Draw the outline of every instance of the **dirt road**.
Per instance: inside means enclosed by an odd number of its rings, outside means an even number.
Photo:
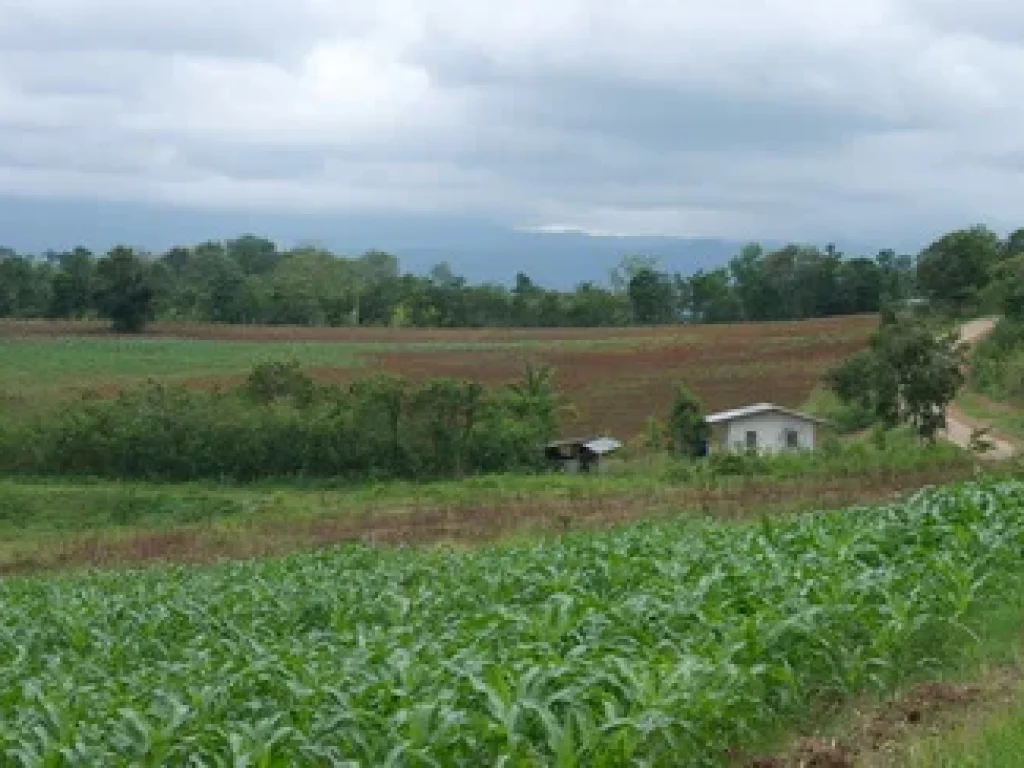
[[[973,429],[996,426],[982,423],[967,416],[955,405],[950,405],[947,409],[946,417],[947,427],[939,434],[946,440],[965,449],[969,448]],[[960,338],[963,343],[971,345],[985,337],[995,326],[997,318],[987,317],[970,321],[961,326]],[[983,454],[985,458],[996,460],[1010,459],[1017,454],[1017,447],[1012,443],[1002,438],[989,434],[985,438],[992,446],[990,450]]]

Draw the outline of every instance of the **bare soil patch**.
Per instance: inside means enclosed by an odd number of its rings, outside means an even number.
[[[110,530],[67,537],[56,543],[24,550],[0,562],[0,576],[84,567],[107,568],[165,562],[200,564],[226,559],[272,556],[354,542],[383,546],[453,544],[470,546],[501,540],[521,533],[558,535],[572,530],[594,530],[641,519],[686,514],[706,515],[725,521],[742,521],[758,515],[842,508],[857,504],[886,501],[903,492],[967,476],[974,470],[967,465],[933,467],[905,473],[877,471],[844,477],[783,480],[762,477],[719,488],[665,487],[629,494],[521,500],[479,504],[470,503],[371,510],[363,513],[344,512],[307,516],[255,518],[244,523],[191,525],[167,530]]]
[[[846,724],[839,736],[830,738],[818,736],[799,738],[785,751],[775,755],[740,758],[737,764],[755,768],[801,768],[809,766],[828,768],[896,768],[904,763],[907,748],[917,740],[943,730],[962,727],[992,714],[1019,696],[1024,673],[1017,665],[1005,665],[984,670],[973,683],[956,683],[945,681],[928,681],[917,684],[889,700],[878,703],[860,703],[841,705],[840,713]]]

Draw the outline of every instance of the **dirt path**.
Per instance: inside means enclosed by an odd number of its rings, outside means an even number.
[[[962,448],[969,449],[974,430],[993,426],[967,417],[957,406],[951,405],[946,411],[947,428],[940,433],[943,438]],[[995,326],[997,318],[987,317],[973,320],[962,325],[960,331],[960,341],[970,346],[987,336]],[[1009,441],[990,433],[984,438],[991,444],[991,449],[984,454],[985,458],[993,460],[1004,460],[1014,457],[1017,453],[1017,447]]]

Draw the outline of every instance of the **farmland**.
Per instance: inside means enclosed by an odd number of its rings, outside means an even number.
[[[887,690],[946,664],[984,636],[984,616],[1011,603],[1022,585],[1018,554],[1024,544],[1024,484],[1007,482],[929,491],[903,503],[743,526],[679,520],[468,551],[442,549],[387,552],[363,546],[199,569],[170,569],[0,581],[0,750],[12,764],[184,764],[189,757],[213,764],[449,765],[505,761],[511,765],[718,765],[732,747],[755,748],[808,711],[817,698]]]
[[[537,330],[337,329],[155,324],[142,338],[111,337],[98,325],[84,323],[0,322],[0,412],[19,413],[92,389],[109,394],[152,377],[202,388],[229,386],[241,380],[254,363],[269,360],[297,359],[321,382],[338,382],[371,372],[388,372],[416,379],[443,376],[472,379],[494,384],[517,379],[528,361],[554,366],[557,385],[576,406],[577,416],[564,425],[567,430],[606,431],[628,438],[640,433],[649,415],[664,415],[676,384],[686,383],[710,410],[766,400],[795,407],[805,402],[824,370],[863,346],[876,321],[872,316],[807,321],[736,325],[647,328]]]
[[[548,330],[341,329],[154,324],[141,336],[114,336],[95,323],[0,322],[0,413],[7,436],[0,491],[0,764],[185,764],[186,756],[209,764],[310,765],[719,765],[737,748],[772,751],[776,737],[805,722],[818,703],[892,689],[951,663],[987,630],[986,617],[1023,583],[1013,555],[1024,542],[1024,485],[1012,481],[1013,468],[990,468],[984,484],[907,494],[976,475],[972,457],[947,444],[924,448],[906,431],[831,443],[816,454],[697,462],[676,459],[637,440],[650,416],[665,418],[677,385],[686,384],[710,410],[763,400],[799,407],[812,397],[824,371],[865,345],[875,317],[740,325]],[[623,460],[596,477],[521,473],[354,474],[272,471],[230,474],[227,459],[259,454],[283,462],[306,426],[324,431],[318,446],[385,446],[342,390],[324,388],[316,401],[250,401],[243,385],[255,364],[293,359],[320,384],[342,384],[382,372],[422,383],[442,377],[480,381],[492,393],[475,412],[476,439],[488,434],[501,398],[530,362],[554,368],[557,388],[576,406],[559,425],[562,433],[606,431],[630,441]],[[405,458],[427,454],[421,397],[411,388],[403,412]],[[167,456],[188,459],[188,471],[156,471]],[[274,424],[288,426],[277,443],[256,440]],[[242,436],[232,442],[200,441],[202,435]],[[184,388],[149,387],[150,379]]]

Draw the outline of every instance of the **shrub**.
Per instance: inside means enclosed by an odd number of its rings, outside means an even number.
[[[433,380],[414,387],[400,379],[378,375],[342,387],[314,388],[309,377],[293,364],[259,365],[238,392],[194,392],[152,381],[112,399],[85,399],[67,404],[24,425],[0,427],[0,471],[42,474],[68,474],[168,480],[218,479],[249,480],[268,477],[433,478],[541,467],[543,443],[551,437],[548,410],[525,407],[521,393],[511,387],[487,392],[475,382]],[[531,405],[546,395],[533,393]]]

